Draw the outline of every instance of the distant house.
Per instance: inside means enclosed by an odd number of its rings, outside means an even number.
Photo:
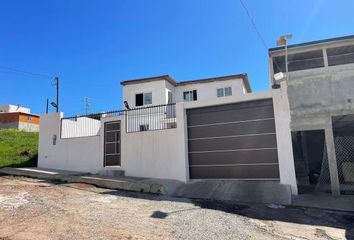
[[[0,129],[8,128],[12,128],[21,130],[30,131],[39,131],[39,126],[40,118],[38,115],[32,114],[31,115],[30,110],[31,109],[20,106],[12,105],[2,105],[4,106],[0,106]]]

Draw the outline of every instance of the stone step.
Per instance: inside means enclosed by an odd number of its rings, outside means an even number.
[[[113,168],[106,168],[102,169],[102,170],[98,172],[98,175],[102,176],[111,177],[120,177],[125,176],[125,171],[121,169]]]

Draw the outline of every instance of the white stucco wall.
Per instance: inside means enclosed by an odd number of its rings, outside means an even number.
[[[176,104],[177,118],[177,128],[173,129],[167,129],[151,131],[128,133],[125,130],[125,122],[123,116],[117,117],[111,117],[102,119],[102,127],[105,121],[112,121],[121,120],[121,167],[125,172],[126,176],[131,176],[152,178],[171,179],[177,180],[185,182],[188,178],[188,163],[186,159],[187,146],[186,141],[185,113],[184,112],[183,103]]]
[[[89,136],[94,136],[98,135],[101,127],[101,122],[98,120],[90,118],[84,117],[77,117],[79,118],[67,119],[63,119],[62,122],[61,137],[64,138],[82,137]]]
[[[183,92],[186,91],[197,90],[197,101],[202,101],[214,99],[218,99],[217,96],[217,88],[228,87],[232,87],[232,95],[234,96],[238,96],[243,95],[243,83],[242,79],[234,79],[230,80],[220,81],[209,82],[190,84],[177,86],[175,89],[175,101],[178,102],[183,102]]]
[[[135,108],[135,94],[141,93],[152,92],[152,105],[166,104],[168,99],[168,92],[171,91],[173,98],[173,102],[183,102],[183,91],[197,90],[197,101],[215,100],[218,99],[217,94],[217,89],[224,87],[232,87],[232,96],[240,96],[245,94],[244,84],[242,79],[232,79],[230,80],[218,81],[199,83],[195,83],[191,84],[174,86],[167,81],[163,80],[148,82],[124,85],[122,89],[123,93],[123,101],[128,101],[131,108]]]
[[[100,137],[98,136],[73,138],[67,139],[60,139],[60,118],[63,113],[54,113],[52,114],[45,114],[41,115],[40,131],[39,136],[39,144],[38,165],[39,167],[56,169],[76,171],[96,173],[103,167],[102,157],[100,156],[101,150]],[[56,145],[53,145],[53,136],[56,135]]]
[[[167,99],[166,96],[166,85],[165,80],[161,80],[157,81],[145,82],[141,83],[124,85],[122,88],[122,92],[123,102],[127,101],[132,109],[136,107],[135,99],[135,95],[141,93],[146,93],[151,92],[152,94],[152,105],[166,104]],[[123,110],[124,108],[124,103],[123,105]]]

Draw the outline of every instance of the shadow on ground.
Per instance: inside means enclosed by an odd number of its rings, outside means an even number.
[[[2,166],[1,168],[11,167],[12,168],[32,167],[37,167],[38,158],[38,154],[36,154],[34,155],[29,157],[26,161],[22,161],[17,163],[12,163]]]
[[[288,206],[281,208],[277,205],[254,204],[242,203],[237,203],[229,201],[221,201],[198,199],[190,199],[170,197],[162,195],[154,195],[150,194],[120,191],[107,191],[100,194],[116,195],[122,197],[137,198],[155,201],[173,201],[193,203],[195,207],[171,212],[165,212],[157,210],[150,216],[153,218],[157,218],[164,219],[173,214],[183,211],[196,211],[202,209],[208,209],[225,212],[231,214],[235,214],[253,219],[269,221],[276,221],[317,226],[322,226],[345,229],[346,233],[346,239],[350,240],[354,240],[354,212],[335,211],[312,208],[294,207]],[[321,232],[319,228],[318,236],[321,236],[325,239],[332,239],[325,232]]]
[[[281,208],[276,205],[270,206],[263,204],[238,203],[229,201],[221,201],[198,199],[190,199],[143,193],[115,190],[109,190],[101,192],[86,188],[79,187],[62,181],[41,180],[39,181],[57,185],[62,185],[66,187],[74,188],[83,191],[88,191],[104,195],[113,195],[121,197],[142,199],[154,201],[173,201],[187,203],[192,203],[195,207],[169,212],[165,212],[158,209],[155,210],[150,217],[153,218],[165,219],[174,214],[181,212],[196,211],[200,211],[200,209],[207,209],[225,212],[226,213],[239,215],[253,219],[269,221],[275,221],[300,224],[318,226],[323,226],[342,229],[346,230],[346,239],[350,240],[354,240],[354,212],[334,211],[312,208],[294,207],[288,206]],[[317,235],[326,239],[333,239],[320,229],[318,229]]]

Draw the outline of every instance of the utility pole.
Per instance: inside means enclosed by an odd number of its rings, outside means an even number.
[[[49,100],[47,97],[46,104],[46,114],[48,114]]]
[[[56,77],[53,79],[55,80],[56,88],[56,112],[59,112],[59,79],[60,78]]]
[[[86,97],[84,98],[85,104],[85,108],[86,114],[87,116],[90,110],[90,98]]]
[[[281,70],[280,68],[278,69],[282,72],[275,73],[273,77],[272,75],[273,81],[273,83],[272,88],[275,89],[280,88],[280,84],[275,81],[279,81],[284,80],[289,81],[289,77],[288,62],[288,46],[287,41],[290,39],[292,39],[292,34],[286,34],[288,35],[281,36],[277,42],[277,46],[284,46],[285,52],[285,57],[284,55],[285,61],[285,76],[284,74]]]

